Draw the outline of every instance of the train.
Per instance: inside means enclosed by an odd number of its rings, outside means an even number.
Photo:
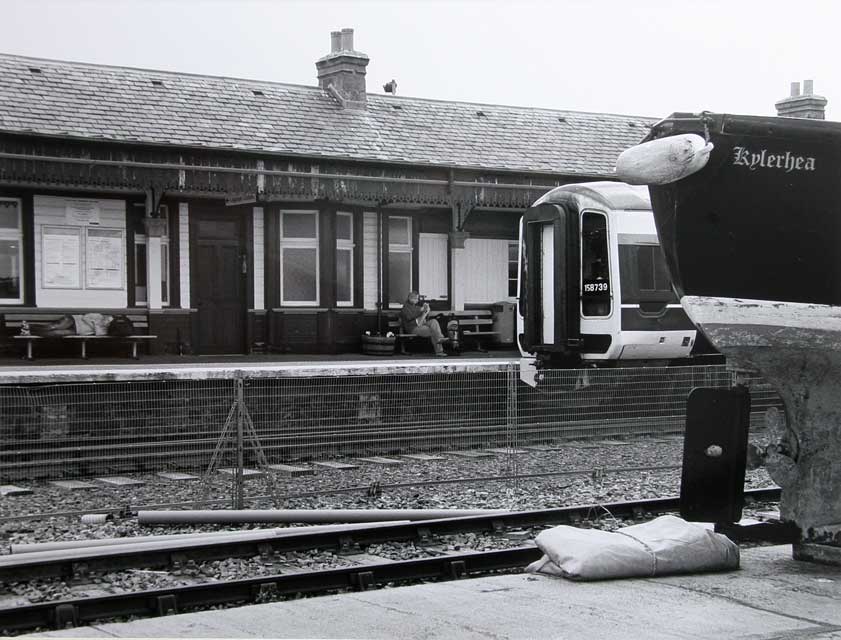
[[[559,368],[674,365],[722,361],[689,319],[674,291],[657,235],[648,188],[617,182],[602,181],[563,185],[542,196],[522,216],[519,227],[517,342],[522,358],[538,368]]]

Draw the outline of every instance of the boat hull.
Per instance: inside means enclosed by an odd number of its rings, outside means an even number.
[[[841,124],[793,119],[738,116],[676,114],[653,127],[651,138],[688,133],[701,134],[715,146],[705,167],[694,174],[670,184],[649,186],[657,229],[671,275],[681,301],[691,319],[733,367],[758,372],[777,389],[785,404],[786,416],[767,415],[771,441],[763,455],[770,475],[783,489],[781,516],[801,527],[802,540],[841,547],[841,365]]]

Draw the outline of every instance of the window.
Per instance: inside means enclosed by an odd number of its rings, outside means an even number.
[[[582,215],[581,230],[581,258],[582,280],[581,287],[582,315],[587,316],[608,316],[611,312],[611,297],[608,252],[606,215],[585,211]]]
[[[413,289],[412,280],[412,233],[410,217],[389,217],[389,242],[388,265],[389,303],[401,305],[408,293]]]
[[[0,198],[0,303],[23,303],[23,239],[21,205],[20,200]]]
[[[622,280],[622,303],[630,304],[647,303],[676,303],[678,300],[672,288],[662,250],[659,245],[641,245],[619,244],[619,256],[620,276]]]
[[[319,279],[318,226],[318,212],[312,211],[281,212],[280,231],[281,305],[315,306],[319,304],[318,283]]]
[[[508,298],[517,298],[518,280],[518,255],[519,243],[516,241],[510,241],[508,245]]]
[[[338,306],[353,306],[354,254],[353,217],[351,213],[338,212],[336,216],[336,301]]]
[[[136,220],[134,241],[135,305],[144,307],[148,304],[147,281],[147,241],[143,220],[145,216],[145,205],[141,204],[133,205],[144,212]],[[163,306],[169,306],[170,300],[169,250],[170,245],[168,205],[161,205],[159,209],[159,216],[166,221],[161,239],[161,301]]]

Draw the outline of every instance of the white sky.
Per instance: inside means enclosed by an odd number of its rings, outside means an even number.
[[[662,117],[676,111],[712,111],[775,116],[774,103],[789,95],[790,82],[814,79],[815,93],[828,98],[827,119],[841,119],[841,3],[833,0],[691,0],[558,0],[551,2],[363,0],[346,2],[274,0],[0,0],[0,51],[39,57],[316,85],[315,60],[330,52],[330,31],[348,27],[355,29],[355,48],[369,56],[368,92],[382,92],[382,84],[396,78],[399,95],[429,98]]]

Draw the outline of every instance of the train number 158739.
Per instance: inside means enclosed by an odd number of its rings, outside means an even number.
[[[609,283],[606,281],[585,281],[583,284],[583,293],[607,293],[609,290]]]

